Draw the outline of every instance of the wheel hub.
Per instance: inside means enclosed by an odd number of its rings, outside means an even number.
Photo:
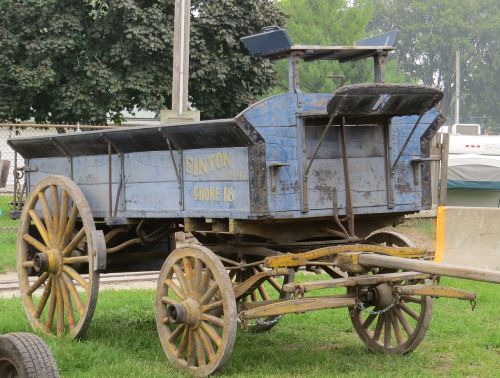
[[[49,272],[55,274],[62,272],[63,264],[61,254],[61,252],[55,249],[51,249],[46,253],[39,253],[35,254],[33,262],[34,262],[34,268],[36,272],[40,273]]]
[[[182,302],[173,304],[169,304],[167,307],[167,316],[170,322],[177,324],[184,324],[193,329],[197,329],[201,321],[202,312],[201,305],[199,301],[191,298],[188,298]]]
[[[376,307],[381,308],[385,308],[393,304],[394,302],[394,297],[392,287],[386,283],[382,283],[382,284],[377,285],[374,290],[375,298],[375,303]]]

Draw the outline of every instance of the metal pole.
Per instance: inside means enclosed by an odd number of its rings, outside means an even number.
[[[457,124],[461,121],[459,120],[460,112],[460,61],[460,52],[456,50],[456,66],[455,71],[456,84],[455,82],[456,89],[455,94],[456,98],[455,99],[455,123]]]

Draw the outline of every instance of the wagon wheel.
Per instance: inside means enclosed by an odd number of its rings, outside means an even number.
[[[156,321],[161,344],[169,360],[176,366],[196,376],[208,376],[222,367],[232,352],[237,330],[237,314],[235,300],[231,282],[225,267],[214,253],[205,247],[195,245],[176,249],[168,257],[162,268],[158,282],[156,304]]]
[[[414,280],[380,284],[375,287],[357,289],[357,297],[363,302],[364,310],[359,306],[349,309],[352,323],[357,333],[367,346],[374,351],[382,353],[395,354],[402,354],[411,352],[419,345],[425,336],[432,317],[432,298],[425,296],[405,296],[395,297],[392,289],[393,285],[404,285],[421,283],[425,280]],[[378,231],[370,235],[366,240],[390,246],[407,247],[417,247],[414,243],[405,236],[393,231]],[[396,270],[386,269],[379,271],[385,273],[392,272]],[[351,289],[350,293],[355,293],[356,289]]]
[[[285,282],[281,283],[273,277],[269,277],[263,283],[237,301],[240,303],[256,302],[279,298],[282,299],[290,295],[282,290],[283,284],[290,283],[292,279],[291,275],[287,275],[283,280]],[[246,325],[245,329],[249,332],[256,333],[264,332],[270,330],[278,323],[282,316],[273,316],[261,319],[249,320]],[[255,266],[242,269],[232,269],[230,272],[230,276],[233,282],[233,285],[243,282],[254,275],[264,271],[264,266],[260,264]],[[265,285],[266,281],[270,286]]]
[[[364,309],[357,306],[349,309],[352,323],[358,335],[369,348],[376,352],[392,354],[402,354],[411,352],[421,343],[429,326],[432,314],[432,298],[427,296],[402,296],[398,298],[393,295],[392,284],[399,285],[414,284],[418,281],[405,282],[391,283],[391,284],[384,283],[372,288],[359,288],[357,297],[362,301]]]
[[[93,269],[94,253],[91,236],[95,226],[89,206],[81,191],[73,181],[63,176],[49,176],[44,178],[35,186],[27,199],[22,212],[17,241],[17,266],[21,295],[26,315],[33,329],[40,330],[60,336],[65,334],[77,338],[84,334],[91,321],[95,308],[98,293],[99,273]],[[33,271],[39,275],[35,282],[30,282],[29,277]]]

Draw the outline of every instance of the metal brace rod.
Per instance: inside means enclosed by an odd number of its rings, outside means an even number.
[[[346,208],[346,212],[348,224],[349,234],[350,237],[355,237],[354,222],[354,214],[353,209],[351,188],[350,181],[349,160],[347,152],[347,144],[345,128],[345,116],[341,120],[340,131],[343,163],[344,173],[345,194]]]
[[[174,166],[174,169],[177,179],[179,185],[180,199],[179,203],[182,209],[184,202],[183,179],[180,171],[180,167],[177,166],[174,155],[170,140],[167,136],[163,135],[167,143],[172,161]]]
[[[399,160],[406,149],[410,141],[410,140],[419,124],[425,113],[425,112],[421,114],[420,115],[412,129],[398,155],[391,168],[391,171],[394,171],[396,167]]]
[[[314,161],[316,157],[320,147],[327,133],[333,124],[334,118],[335,118],[337,114],[335,112],[330,118],[318,142],[316,146],[310,161],[305,171],[304,176],[304,180],[307,181],[307,177],[313,162]]]

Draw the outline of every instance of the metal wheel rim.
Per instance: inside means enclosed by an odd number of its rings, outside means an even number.
[[[93,270],[94,252],[91,235],[96,228],[88,203],[83,194],[76,184],[65,176],[48,176],[41,180],[33,189],[27,199],[22,212],[17,241],[17,268],[24,310],[33,329],[48,333],[54,333],[59,336],[66,335],[76,338],[82,337],[89,325],[94,312],[98,293],[99,273]],[[30,245],[51,251],[45,255],[59,256],[57,272],[47,271],[40,273],[36,282],[30,285],[29,280],[29,270],[33,269],[33,257],[28,254]],[[80,261],[59,260],[66,249],[66,260],[75,250],[70,246],[76,243],[75,248],[82,243],[86,244],[86,254],[79,257]],[[87,263],[88,276],[84,277],[73,268]],[[30,225],[33,220],[39,235],[30,235]],[[41,227],[45,228],[47,234],[44,239],[40,232]],[[41,211],[33,211],[39,202]],[[38,297],[43,286],[43,293]],[[78,291],[77,286],[83,288]],[[56,202],[58,206],[52,206]]]
[[[161,344],[168,359],[177,367],[197,376],[208,376],[221,368],[230,356],[234,345],[237,327],[237,318],[236,305],[231,281],[224,266],[215,254],[205,247],[199,246],[191,246],[177,249],[172,252],[164,263],[158,282],[156,304],[156,321]],[[189,319],[198,324],[186,323],[173,323],[168,311],[168,307],[187,303],[194,303],[195,309],[199,304],[200,312],[194,311],[188,311],[196,314]],[[207,272],[211,273],[207,282]]]

